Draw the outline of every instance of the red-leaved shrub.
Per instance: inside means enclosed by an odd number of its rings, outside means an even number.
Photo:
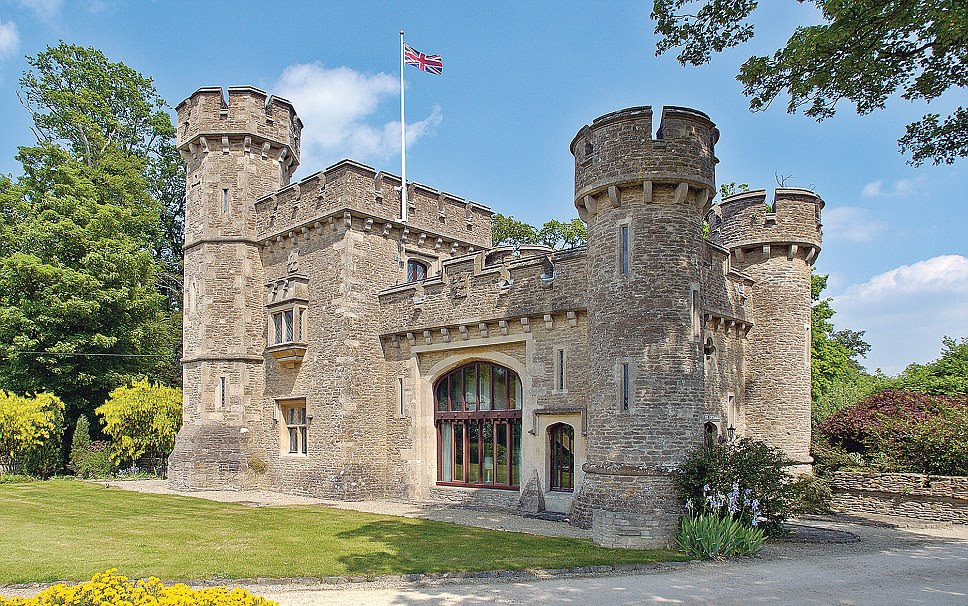
[[[968,416],[968,397],[933,396],[909,391],[886,390],[874,394],[832,415],[819,426],[820,433],[834,445],[853,453],[860,453],[868,462],[877,461],[884,471],[904,471],[939,474],[962,475],[968,467],[968,430],[964,426],[964,421]]]

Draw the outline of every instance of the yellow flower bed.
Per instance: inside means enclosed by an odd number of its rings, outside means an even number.
[[[30,598],[13,597],[7,598],[0,596],[0,606],[278,606],[275,602],[254,595],[242,588],[228,589],[224,586],[199,589],[193,589],[184,584],[164,585],[159,579],[152,577],[146,580],[132,580],[118,574],[117,569],[110,569],[102,573],[95,574],[91,581],[76,585],[56,584]]]

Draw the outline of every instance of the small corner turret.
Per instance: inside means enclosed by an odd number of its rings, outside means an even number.
[[[775,191],[773,204],[767,203],[767,190],[757,190],[740,193],[726,198],[712,208],[709,214],[711,239],[729,249],[738,261],[743,262],[748,254],[769,249],[781,250],[790,257],[801,256],[810,265],[819,253],[822,238],[820,217],[824,202],[814,191],[798,188],[779,188]]]

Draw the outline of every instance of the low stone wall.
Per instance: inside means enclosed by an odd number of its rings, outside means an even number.
[[[867,513],[881,515],[904,516],[922,520],[943,521],[968,525],[968,477],[934,476],[919,474],[880,474],[857,472],[837,472],[831,484],[834,508],[847,513]]]

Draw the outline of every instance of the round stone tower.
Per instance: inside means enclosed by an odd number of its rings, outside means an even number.
[[[251,484],[253,475],[247,470],[252,457],[260,455],[249,447],[263,442],[256,438],[267,422],[260,407],[264,390],[265,308],[265,280],[257,236],[254,200],[287,185],[299,159],[299,138],[302,125],[290,103],[250,86],[229,87],[227,102],[220,87],[202,87],[177,106],[177,146],[187,166],[186,187],[184,265],[183,426],[169,461],[169,478],[177,488],[239,487]]]
[[[652,108],[638,106],[601,116],[580,130],[570,146],[576,162],[575,205],[588,227],[588,337],[589,345],[587,459],[585,478],[574,508],[577,523],[591,526],[596,543],[617,547],[650,547],[671,543],[678,515],[671,475],[686,453],[701,442],[704,405],[704,371],[701,346],[700,271],[703,219],[715,189],[715,145],[719,132],[706,114],[686,108],[664,107],[656,138],[652,137]]]
[[[807,189],[776,189],[773,204],[768,203],[766,190],[745,192],[723,199],[710,214],[711,237],[730,250],[732,266],[748,273],[754,280],[751,306],[753,327],[748,334],[745,364],[747,369],[745,398],[747,431],[752,435],[782,450],[800,466],[796,471],[805,472],[810,464],[811,416],[811,268],[821,248],[820,214],[824,203],[818,195]]]

